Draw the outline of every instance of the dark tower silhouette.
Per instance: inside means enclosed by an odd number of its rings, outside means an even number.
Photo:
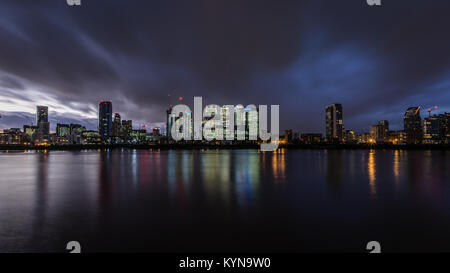
[[[419,144],[422,142],[423,134],[420,113],[420,106],[416,107],[411,107],[406,110],[404,117],[404,131],[406,135],[406,143],[409,144]]]
[[[99,132],[102,142],[109,142],[111,138],[112,134],[112,102],[110,101],[100,101],[99,104]]]

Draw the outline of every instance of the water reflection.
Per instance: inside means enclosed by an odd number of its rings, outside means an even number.
[[[377,234],[389,243],[390,234],[384,230],[394,230],[397,238],[391,242],[407,242],[412,237],[434,240],[433,234],[439,234],[442,245],[450,246],[450,235],[446,237],[445,232],[435,233],[435,229],[444,231],[450,229],[450,209],[448,180],[450,182],[449,153],[440,151],[324,150],[280,150],[274,153],[252,150],[168,150],[134,150],[32,153],[4,153],[0,155],[0,224],[0,250],[14,251],[44,249],[50,251],[61,251],[61,246],[69,240],[78,239],[88,242],[90,249],[135,251],[216,250],[252,249],[305,250],[320,243],[324,233],[335,242],[342,239],[344,244],[351,238],[366,239],[374,234],[372,229],[384,225]],[[325,241],[320,247],[330,246]]]
[[[36,239],[38,239],[40,234],[43,229],[47,228],[46,223],[48,219],[49,196],[48,195],[48,183],[49,153],[45,151],[37,153],[36,161],[36,165],[35,188],[34,193],[35,197],[34,202],[34,210],[32,216],[33,221],[32,226],[32,233],[30,237],[34,244]]]
[[[393,163],[393,171],[395,179],[396,184],[400,183],[399,182],[400,176],[400,163],[399,150],[394,150]]]
[[[326,161],[326,176],[328,185],[330,185],[330,189],[335,190],[340,189],[344,181],[344,175],[345,169],[343,164],[345,163],[344,152],[346,151],[338,150],[324,150],[324,154]]]
[[[374,150],[370,150],[369,152],[368,159],[367,167],[368,171],[369,181],[370,189],[370,193],[373,198],[375,198],[377,193],[376,184],[376,167],[375,156],[375,152]]]
[[[274,183],[284,183],[286,178],[285,176],[286,168],[286,149],[281,148],[277,150],[278,151],[272,153],[272,167]]]

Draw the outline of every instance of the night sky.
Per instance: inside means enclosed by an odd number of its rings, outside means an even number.
[[[52,129],[57,123],[79,122],[94,130],[97,125],[97,100],[113,100],[113,111],[121,114],[123,119],[132,119],[135,126],[144,123],[150,126],[165,121],[165,111],[169,103],[176,104],[178,97],[182,96],[186,104],[193,104],[193,96],[203,96],[203,104],[280,104],[281,130],[289,128],[302,132],[324,132],[324,107],[331,103],[342,103],[345,128],[363,132],[379,120],[388,119],[394,129],[402,129],[402,118],[407,107],[419,105],[423,107],[422,116],[427,116],[426,108],[439,105],[437,113],[450,112],[450,0],[382,0],[382,7],[369,7],[364,0],[255,1],[235,0],[172,1],[168,0],[82,0],[82,7],[69,7],[64,0],[0,0],[0,128],[18,127],[35,121],[35,105],[49,105]]]

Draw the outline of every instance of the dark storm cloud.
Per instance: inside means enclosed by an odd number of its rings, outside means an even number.
[[[0,78],[0,87],[10,92],[20,90],[36,90],[50,95],[62,104],[82,112],[94,114],[99,99],[113,99],[114,111],[120,112],[123,118],[144,122],[164,121],[166,106],[182,95],[190,105],[194,95],[204,96],[204,103],[229,104],[280,104],[282,128],[292,128],[303,131],[323,131],[324,106],[338,101],[343,104],[346,129],[367,130],[368,126],[380,119],[390,119],[392,124],[400,125],[403,112],[410,105],[430,106],[438,103],[441,109],[450,109],[447,84],[450,79],[450,39],[448,35],[450,2],[445,0],[427,1],[383,1],[382,7],[369,7],[364,0],[328,1],[221,1],[217,0],[169,1],[82,0],[82,7],[68,7],[64,0],[33,1],[13,0],[0,2],[0,74],[9,76]]]

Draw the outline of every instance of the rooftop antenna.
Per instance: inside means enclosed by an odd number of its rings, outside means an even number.
[[[438,109],[438,106],[433,106],[435,107],[430,108],[427,110],[430,118],[431,115],[431,112],[434,110]]]

